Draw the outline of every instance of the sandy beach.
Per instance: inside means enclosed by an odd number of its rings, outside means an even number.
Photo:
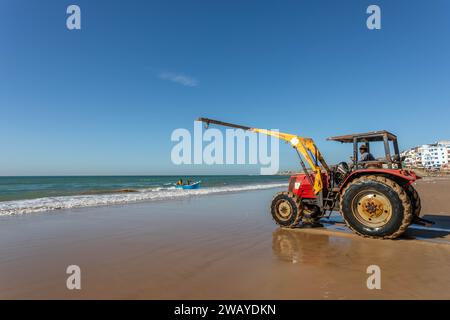
[[[280,299],[450,299],[450,206],[447,200],[450,190],[450,180],[441,178],[419,180],[417,187],[423,199],[423,216],[438,222],[432,229],[410,228],[404,238],[395,241],[365,239],[346,231],[343,223],[332,223],[330,228],[288,230],[279,228],[272,222],[268,209],[273,194],[281,189],[261,190],[114,206],[73,209],[0,218],[0,299],[80,299]],[[66,267],[77,264],[81,268],[82,290],[67,290],[66,285]],[[381,269],[381,290],[369,290],[366,285],[368,275],[365,271],[369,265],[378,265]]]

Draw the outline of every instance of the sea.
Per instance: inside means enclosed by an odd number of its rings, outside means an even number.
[[[0,177],[0,216],[28,214],[32,213],[77,208],[113,205],[140,202],[146,202],[175,199],[186,197],[206,196],[211,194],[237,192],[241,192],[253,190],[275,188],[287,186],[289,177],[284,175],[272,175],[268,176],[252,175],[241,175],[237,176],[227,175],[181,177],[177,176],[81,176],[13,177]],[[184,180],[201,181],[200,188],[192,190],[176,189],[176,183],[180,178]]]

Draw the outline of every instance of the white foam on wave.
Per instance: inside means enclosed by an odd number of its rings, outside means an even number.
[[[279,184],[262,184],[235,186],[226,186],[196,189],[197,190],[181,190],[174,187],[164,188],[165,187],[140,190],[140,192],[87,195],[49,197],[33,199],[0,202],[0,216],[15,215],[63,209],[123,204],[135,202],[160,200],[212,194],[219,193],[235,192],[274,188],[287,186],[287,183]]]

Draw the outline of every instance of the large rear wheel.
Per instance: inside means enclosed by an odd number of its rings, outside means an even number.
[[[366,237],[390,239],[396,238],[402,234],[412,222],[413,212],[410,198],[405,190],[399,185],[391,179],[381,176],[370,175],[358,178],[348,184],[343,191],[340,204],[341,212],[347,225],[358,234]]]
[[[407,193],[410,198],[411,201],[412,211],[414,215],[415,216],[420,217],[421,209],[421,200],[419,195],[415,188],[411,185],[409,185],[406,190]]]
[[[276,194],[272,201],[271,206],[271,211],[272,217],[279,226],[286,227],[294,227],[298,225],[302,217],[302,207],[300,198],[291,192],[281,192]]]

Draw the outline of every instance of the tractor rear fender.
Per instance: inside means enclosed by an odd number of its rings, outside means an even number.
[[[346,185],[355,179],[365,175],[376,175],[380,176],[389,177],[403,187],[407,187],[418,179],[420,179],[420,177],[416,175],[413,171],[397,169],[376,169],[371,168],[367,169],[363,169],[352,172],[344,181],[340,187],[340,193],[344,189]]]

